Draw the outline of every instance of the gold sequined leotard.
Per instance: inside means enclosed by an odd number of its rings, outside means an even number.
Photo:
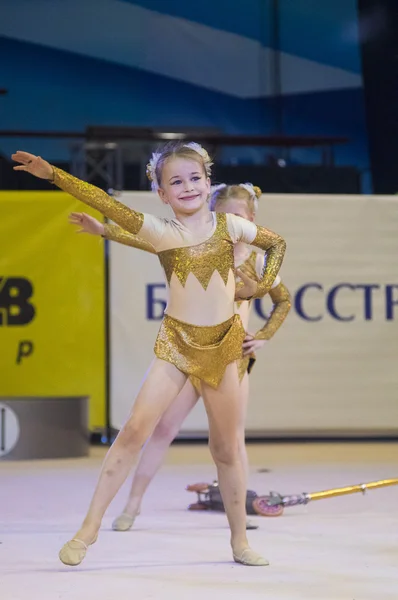
[[[168,302],[155,346],[156,356],[173,364],[185,374],[196,376],[213,387],[218,387],[227,365],[240,358],[242,344],[245,333],[239,316],[234,313],[235,280],[234,275],[234,244],[240,241],[257,246],[267,253],[255,297],[263,296],[271,288],[282,262],[285,250],[285,241],[275,233],[233,215],[210,213],[211,229],[206,236],[199,236],[175,219],[168,220],[135,211],[125,206],[101,190],[74,177],[54,167],[54,184],[102,213],[130,233],[137,235],[152,246],[158,255],[165,274],[168,287]]]
[[[269,295],[273,303],[272,308],[268,316],[265,324],[255,335],[255,339],[262,340],[270,340],[285,320],[291,308],[291,301],[290,294],[278,274],[269,293]],[[136,235],[130,234],[117,225],[105,224],[103,237],[111,241],[113,241],[151,253],[156,254],[154,247]],[[262,255],[254,251],[250,251],[247,247],[248,257],[243,256],[241,261],[235,259],[235,266],[248,275],[251,279],[258,281],[261,275],[262,266],[264,261]],[[235,312],[240,315],[244,329],[248,331],[249,320],[252,304],[252,300],[247,301],[239,301],[235,303]],[[255,362],[256,358],[254,353],[241,357],[238,363],[239,377],[241,381],[246,372],[250,372]],[[200,381],[193,377],[190,379],[200,393]]]

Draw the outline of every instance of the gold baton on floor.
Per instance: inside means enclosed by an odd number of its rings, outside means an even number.
[[[275,492],[271,492],[268,498],[268,505],[271,506],[281,505],[285,507],[288,506],[305,505],[312,501],[335,497],[345,495],[363,492],[364,493],[369,490],[390,486],[398,485],[398,478],[387,479],[349,486],[310,493],[305,493],[294,495],[283,495]]]

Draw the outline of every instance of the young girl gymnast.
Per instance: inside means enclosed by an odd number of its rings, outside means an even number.
[[[163,462],[167,450],[179,431],[183,422],[201,396],[200,381],[190,377],[177,398],[163,415],[150,438],[145,445],[135,470],[129,496],[123,512],[114,521],[112,526],[115,531],[128,531],[133,525],[136,517],[139,513],[144,494]],[[246,333],[241,357],[238,363],[240,387],[239,450],[242,463],[245,469],[246,479],[248,474],[248,462],[245,441],[245,425],[249,391],[249,381],[248,377],[255,360],[255,351],[262,347],[266,340],[270,340],[285,320],[291,307],[290,294],[278,275],[269,293],[273,306],[264,327],[255,334]],[[238,185],[223,185],[212,187],[209,206],[211,211],[235,214],[250,221],[254,221],[261,192],[260,188],[247,183]],[[104,224],[86,213],[71,213],[69,222],[80,227],[79,232],[95,235],[155,254],[153,246],[147,242],[115,225]],[[259,281],[264,260],[264,256],[240,242],[235,247],[235,267],[254,280]],[[248,331],[251,301],[236,302],[236,311],[240,316],[246,332]],[[252,529],[257,527],[250,521],[246,521],[246,529]]]
[[[153,155],[148,168],[153,188],[164,202],[170,205],[175,217],[171,219],[162,219],[130,209],[97,188],[53,166],[38,156],[19,151],[11,157],[20,164],[14,168],[51,181],[57,186],[100,212],[130,233],[138,235],[154,247],[163,268],[168,286],[168,302],[154,348],[155,356],[135,401],[131,414],[106,455],[93,497],[81,527],[73,538],[64,545],[59,554],[61,561],[69,565],[78,565],[85,557],[88,547],[96,541],[105,511],[128,475],[135,459],[145,441],[149,438],[161,416],[177,397],[189,376],[197,377],[201,383],[201,390],[209,420],[209,446],[217,468],[219,484],[231,532],[232,555],[235,561],[250,566],[265,566],[269,562],[250,548],[247,540],[245,507],[246,491],[244,469],[240,459],[238,438],[240,409],[239,379],[237,363],[241,355],[245,332],[240,317],[234,313],[235,282],[234,265],[234,245],[241,241],[255,246],[266,252],[266,260],[253,297],[262,296],[270,290],[282,263],[286,245],[280,236],[241,217],[210,211],[207,200],[209,195],[211,162],[206,151],[199,144],[178,142],[169,145]],[[244,299],[248,292],[244,285],[237,296]]]

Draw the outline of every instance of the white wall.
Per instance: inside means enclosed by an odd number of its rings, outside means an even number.
[[[398,200],[392,197],[314,196],[272,195],[261,198],[257,221],[284,236],[287,241],[287,251],[281,274],[294,299],[294,306],[285,324],[258,354],[257,364],[251,376],[251,393],[247,427],[247,435],[308,433],[319,435],[335,433],[363,434],[368,432],[385,433],[398,428],[398,234]],[[162,284],[163,276],[157,257],[113,243],[110,250],[111,368],[111,425],[119,428],[127,416],[153,354],[152,350],[160,321],[147,319],[147,284]],[[167,216],[169,210],[151,193],[128,193],[122,194],[121,201],[141,211]],[[185,422],[183,433],[206,432],[206,417],[201,401]],[[387,319],[388,294],[396,300],[394,319]],[[363,284],[379,286],[373,289],[339,287],[333,301],[333,288],[342,284],[357,286]],[[251,326],[258,329],[264,321],[253,313]],[[165,289],[158,288],[155,297],[165,299]],[[261,308],[266,312],[271,304],[265,299]],[[369,314],[365,315],[365,304]]]

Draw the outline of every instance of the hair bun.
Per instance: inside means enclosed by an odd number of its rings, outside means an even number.
[[[259,199],[260,198],[262,194],[262,189],[257,186],[253,186],[253,190],[255,194],[257,199]]]

